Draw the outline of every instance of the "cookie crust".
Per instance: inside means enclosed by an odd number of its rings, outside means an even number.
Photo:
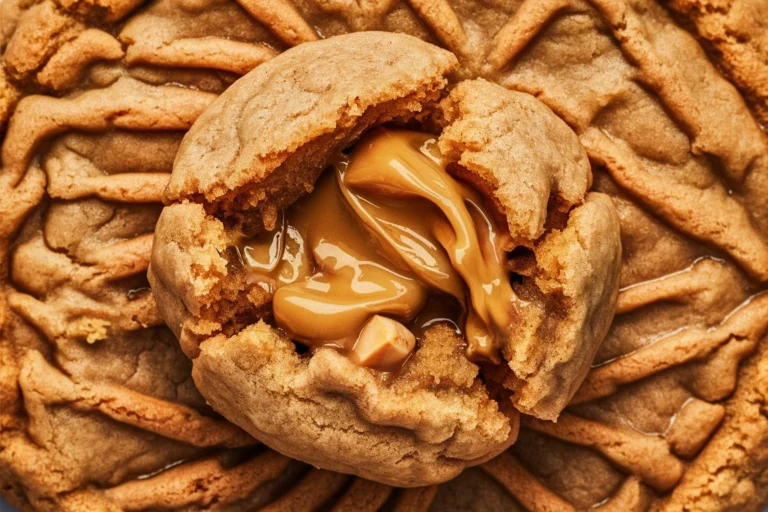
[[[170,203],[159,219],[149,275],[161,313],[175,330],[186,352],[194,359],[193,376],[202,393],[217,410],[273,448],[319,466],[403,487],[441,482],[505,449],[516,438],[517,414],[505,400],[511,400],[520,411],[555,420],[586,374],[597,346],[608,330],[616,301],[620,252],[618,221],[610,199],[597,193],[584,197],[592,179],[589,164],[576,136],[540,102],[481,80],[461,82],[442,102],[438,102],[456,63],[451,54],[410,37],[373,32],[339,37],[290,50],[237,83],[201,116],[182,143],[165,199]],[[494,400],[483,384],[477,368],[458,355],[462,341],[444,329],[431,331],[401,374],[386,384],[382,375],[355,365],[330,348],[299,358],[290,342],[257,320],[268,318],[271,298],[263,290],[245,285],[246,279],[225,256],[242,225],[271,226],[278,211],[309,190],[334,153],[351,144],[367,129],[385,122],[417,122],[427,116],[442,130],[437,142],[462,177],[475,184],[496,204],[516,244],[527,247],[538,256],[524,282],[528,306],[501,347],[505,358],[500,383],[513,392],[509,399]],[[457,378],[424,355],[442,346]],[[398,55],[405,51],[424,64],[416,72],[396,66]],[[251,138],[271,124],[286,126],[276,137]],[[568,218],[568,225],[557,230],[545,225],[550,215]],[[339,66],[349,71],[327,74]]]

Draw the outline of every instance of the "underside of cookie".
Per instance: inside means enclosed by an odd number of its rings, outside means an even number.
[[[273,448],[314,465],[405,487],[443,481],[499,453],[516,439],[519,412],[554,421],[579,387],[614,316],[621,256],[618,217],[608,196],[588,192],[592,180],[588,159],[575,134],[545,106],[532,97],[479,80],[462,82],[450,91],[446,90],[457,59],[450,53],[407,36],[363,32],[306,45],[286,52],[237,82],[199,118],[180,146],[156,234],[149,277],[160,311],[192,360],[196,385],[216,410]],[[404,51],[412,58],[406,64],[397,58]]]

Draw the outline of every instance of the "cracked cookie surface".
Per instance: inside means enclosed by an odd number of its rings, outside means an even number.
[[[585,195],[592,179],[589,165],[575,135],[543,105],[527,95],[511,92],[485,81],[463,81],[438,105],[439,98],[456,63],[452,55],[411,38],[375,32],[339,37],[289,51],[239,81],[200,117],[180,146],[166,197],[169,202],[158,223],[149,277],[161,311],[194,362],[194,380],[214,408],[270,446],[320,467],[353,473],[395,485],[408,486],[442,481],[498,453],[515,440],[518,414],[509,405],[544,418],[555,419],[583,379],[595,351],[610,324],[616,299],[620,253],[618,221],[611,200],[600,194]],[[504,372],[493,377],[513,393],[497,403],[486,388],[478,368],[459,354],[464,342],[444,329],[431,328],[400,373],[389,376],[356,365],[334,349],[320,348],[300,357],[290,342],[265,324],[248,325],[271,316],[271,294],[253,285],[227,254],[244,225],[273,226],[278,211],[309,191],[334,154],[353,143],[365,130],[388,121],[411,122],[434,111],[442,131],[436,142],[447,158],[455,160],[455,174],[475,184],[496,205],[516,246],[526,247],[538,259],[519,280],[525,306],[500,343]],[[467,365],[467,378],[451,382],[438,361],[430,361],[424,354],[445,349],[440,359],[453,366]],[[423,65],[400,67],[397,56],[405,51]],[[568,219],[561,229],[544,228],[549,215]],[[273,125],[284,127],[275,137],[249,137]]]

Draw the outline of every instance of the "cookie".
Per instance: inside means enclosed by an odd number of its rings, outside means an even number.
[[[411,486],[441,482],[501,451],[516,438],[517,417],[483,385],[484,377],[453,348],[465,343],[443,327],[429,328],[399,373],[371,371],[359,357],[363,323],[377,311],[412,321],[425,302],[401,314],[395,306],[403,297],[364,299],[354,292],[342,300],[343,286],[317,299],[293,285],[295,296],[283,298],[286,288],[266,292],[241,268],[232,249],[249,225],[274,226],[276,211],[291,212],[293,202],[310,192],[336,152],[354,145],[362,133],[388,121],[407,123],[436,108],[442,130],[436,142],[453,173],[482,189],[481,195],[496,205],[512,244],[503,254],[501,265],[524,266],[507,306],[516,310],[502,325],[500,377],[519,411],[555,421],[585,376],[597,348],[611,323],[617,295],[620,254],[618,219],[608,196],[586,193],[592,177],[583,149],[567,126],[534,98],[481,81],[463,81],[437,106],[456,61],[451,54],[407,36],[370,32],[332,38],[287,51],[237,82],[200,116],[181,144],[166,194],[168,205],[158,221],[149,276],[160,311],[194,361],[193,374],[198,387],[212,407],[274,449],[319,467],[355,474],[392,485]],[[288,305],[310,300],[332,301],[334,309],[347,301],[388,300],[393,304],[377,309],[369,305],[361,318],[335,315],[326,321],[311,311]],[[352,361],[336,350],[316,344],[341,339],[345,322],[359,322],[349,332],[357,339]],[[327,202],[309,215],[334,224],[322,237],[326,246],[343,223]],[[297,340],[316,339],[313,353],[301,357],[285,334]],[[341,276],[337,255],[333,268],[323,266],[314,246],[317,273]],[[499,294],[477,297],[473,290],[472,301],[504,301]],[[345,177],[372,154],[349,162]],[[354,252],[354,240],[343,238],[339,246]],[[531,254],[506,261],[515,248]],[[398,150],[386,145],[381,163]],[[283,331],[275,331],[262,321],[273,319]],[[466,342],[475,353],[471,333],[467,323]],[[296,314],[309,324],[303,329],[291,317]],[[372,148],[378,135],[358,144]],[[451,286],[434,283],[435,290],[448,291]],[[451,227],[451,237],[469,228]],[[412,56],[408,63],[397,58],[403,52]],[[372,172],[361,169],[361,179],[369,179]],[[271,126],[282,126],[281,131],[267,135]],[[470,289],[473,275],[462,273]],[[510,280],[504,271],[492,279]],[[381,177],[391,188],[395,177]],[[551,228],[559,215],[563,226]],[[413,202],[397,208],[417,209]]]
[[[619,210],[624,251],[618,316],[596,358],[603,368],[599,394],[617,391],[567,409],[571,423],[559,431],[523,423],[517,443],[505,454],[440,486],[402,491],[297,464],[270,463],[261,449],[196,448],[176,432],[156,433],[142,422],[127,423],[96,410],[75,410],[76,401],[44,401],[32,385],[18,385],[25,352],[39,352],[55,370],[70,361],[93,362],[91,372],[70,374],[85,387],[104,382],[132,389],[131,366],[107,379],[96,353],[111,354],[112,361],[143,361],[141,380],[163,384],[135,387],[150,405],[125,408],[141,417],[184,402],[204,416],[216,418],[200,399],[177,398],[169,389],[188,378],[189,366],[164,327],[135,327],[131,340],[151,340],[160,331],[172,357],[140,358],[119,328],[87,329],[107,336],[89,346],[84,335],[51,337],[33,326],[49,324],[51,310],[40,309],[25,318],[8,307],[7,293],[19,293],[45,305],[48,298],[5,273],[2,315],[0,474],[3,495],[26,509],[56,510],[164,508],[343,506],[503,510],[549,506],[558,508],[683,509],[757,508],[766,501],[763,442],[768,428],[763,418],[764,314],[752,314],[760,306],[761,272],[744,247],[759,247],[764,220],[765,141],[757,122],[762,103],[755,87],[763,70],[758,29],[763,16],[758,2],[741,2],[740,9],[757,8],[755,16],[721,16],[727,9],[707,9],[704,3],[656,2],[501,4],[471,1],[350,4],[303,1],[295,2],[244,2],[226,10],[228,23],[208,24],[201,33],[190,29],[197,13],[214,11],[217,3],[156,2],[140,7],[137,1],[39,3],[49,10],[17,2],[3,2],[2,42],[5,55],[11,48],[32,66],[17,73],[4,60],[3,112],[13,113],[3,158],[0,224],[4,262],[20,243],[51,221],[48,234],[91,222],[96,208],[116,209],[115,227],[138,205],[159,205],[159,193],[140,195],[140,185],[123,192],[119,183],[142,184],[146,174],[169,173],[175,146],[157,144],[158,134],[178,141],[199,112],[239,76],[223,66],[241,57],[209,59],[191,69],[183,52],[170,52],[163,63],[126,63],[103,45],[90,45],[86,58],[65,48],[84,28],[97,29],[120,42],[124,23],[162,11],[151,23],[162,34],[153,48],[184,38],[212,42],[227,38],[279,52],[302,41],[366,29],[406,32],[449,49],[460,58],[460,77],[483,76],[537,96],[578,133],[593,164],[594,188],[610,195]],[[97,147],[110,147],[118,162],[144,156],[141,167],[121,166],[111,173],[99,156],[85,151],[79,164],[63,168],[62,175],[90,169],[101,184],[81,198],[50,198],[44,171],[12,155],[17,151],[44,165],[50,142],[73,133]],[[156,217],[141,217],[139,230],[105,237],[78,255],[72,242],[50,251],[89,267],[82,254],[153,231]],[[748,329],[731,338],[732,323],[703,347],[677,335],[680,328],[716,328],[739,313]],[[76,78],[56,91],[42,84],[36,75],[59,53],[57,68]],[[638,460],[608,449],[617,446],[644,446],[653,445]],[[13,112],[20,98],[37,93],[58,97],[23,100],[39,110]],[[55,107],[58,111],[53,131],[34,120]],[[69,317],[101,317],[101,306],[69,311]],[[669,487],[650,471],[656,463],[677,481]],[[118,282],[103,286],[124,294],[147,286],[146,282],[125,288]],[[92,305],[107,304],[112,320],[122,309],[101,296]],[[650,349],[611,368],[611,362],[646,346]],[[61,344],[88,349],[65,358]],[[66,432],[67,450],[57,446],[54,431]],[[77,96],[93,88],[92,103],[76,103]],[[110,453],[111,466],[101,473],[96,466]],[[245,24],[252,35],[224,31]],[[716,225],[732,228],[733,243]],[[718,26],[724,34],[752,34],[721,40]],[[106,436],[109,448],[91,450]],[[62,17],[71,29],[59,37]],[[48,205],[68,206],[53,216]],[[701,215],[709,210],[723,213],[715,219]],[[101,176],[126,173],[122,181]],[[643,369],[623,376],[628,365]],[[120,325],[133,324],[130,311]]]

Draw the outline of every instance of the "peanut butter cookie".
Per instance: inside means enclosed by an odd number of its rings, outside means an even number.
[[[457,60],[449,53],[410,37],[373,32],[342,36],[288,51],[237,82],[202,114],[182,143],[166,194],[169,205],[159,219],[149,275],[160,310],[190,356],[197,385],[214,408],[270,446],[320,467],[356,474],[395,485],[412,486],[443,481],[503,450],[516,437],[517,415],[510,405],[541,418],[556,419],[586,374],[598,344],[609,328],[617,295],[620,249],[618,221],[611,200],[600,194],[585,195],[592,179],[588,161],[575,135],[539,101],[483,81],[462,82],[438,105]],[[337,163],[337,176],[318,178],[337,153],[354,145],[363,133],[385,122],[415,123],[435,116],[439,137],[381,130],[364,135],[349,160]],[[433,312],[454,301],[460,314],[451,321],[450,314]],[[483,382],[490,378],[502,386],[500,399]],[[483,373],[467,359],[499,368]],[[446,174],[446,170],[478,188],[477,193]],[[508,269],[515,267],[520,281],[513,290]],[[290,339],[313,349],[302,357]],[[516,249],[527,253],[519,259],[507,258]],[[397,58],[403,51],[413,57],[407,63]],[[283,127],[268,136],[270,126]]]

